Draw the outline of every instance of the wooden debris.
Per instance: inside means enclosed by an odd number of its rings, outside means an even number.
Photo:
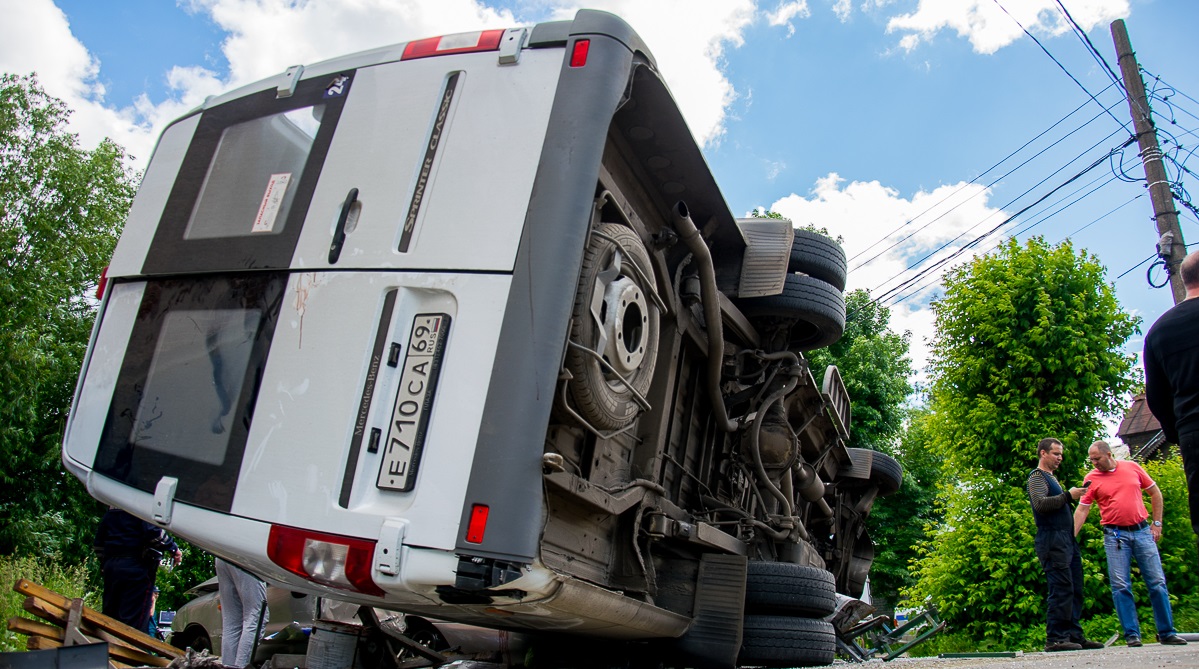
[[[8,619],[8,629],[26,635],[28,650],[40,650],[84,643],[108,642],[110,666],[119,669],[126,667],[167,667],[173,659],[184,656],[183,651],[83,605],[82,600],[69,598],[25,579],[19,579],[14,585],[14,590],[28,596],[23,605],[26,611],[46,622],[17,617]]]

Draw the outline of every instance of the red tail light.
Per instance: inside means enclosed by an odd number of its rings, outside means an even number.
[[[96,299],[98,300],[102,299],[107,285],[107,272],[110,266],[104,266],[97,284],[96,295]]]
[[[586,64],[589,51],[589,39],[582,39],[575,42],[570,59],[570,67],[575,68],[582,67]]]
[[[411,42],[406,45],[400,60],[409,60],[433,56],[498,50],[504,31],[500,29],[477,32],[447,35],[423,39]]]
[[[384,596],[384,591],[376,585],[371,577],[371,571],[376,543],[369,540],[315,532],[272,524],[268,540],[267,553],[272,562],[295,574],[312,581],[340,589],[356,591],[367,595]]]
[[[472,543],[482,543],[485,532],[489,514],[489,506],[477,504],[472,507],[466,535],[466,541]]]

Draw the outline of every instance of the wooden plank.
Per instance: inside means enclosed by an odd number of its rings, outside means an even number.
[[[64,632],[61,628],[20,617],[13,617],[8,620],[8,629],[23,634],[29,635],[29,639],[38,639],[38,641],[27,641],[27,647],[31,650],[36,650],[62,647]],[[133,666],[142,666],[165,667],[171,663],[169,659],[149,654],[124,645],[110,643],[108,648],[109,656],[118,660],[129,663]],[[89,638],[89,642],[98,642],[98,640]]]
[[[15,616],[8,619],[7,624],[7,630],[30,636],[37,636],[55,640],[61,641],[64,635],[62,628],[41,622],[18,616]]]
[[[47,603],[35,597],[27,597],[23,603],[23,607],[26,611],[35,616],[60,627],[64,625],[66,621],[66,613],[63,609],[51,606]]]
[[[57,607],[43,600],[30,596],[24,601],[23,606],[26,611],[43,619],[62,627],[65,623],[68,613]],[[84,634],[115,644],[138,650],[147,650],[115,636],[94,625],[90,624],[85,621],[81,630]]]
[[[104,629],[121,639],[127,641],[140,648],[149,650],[172,659],[180,657],[184,654],[181,650],[152,637],[128,625],[107,616],[88,607],[83,607],[82,618],[87,622]],[[26,579],[19,579],[14,585],[14,590],[23,594],[41,599],[66,611],[70,609],[71,599]]]

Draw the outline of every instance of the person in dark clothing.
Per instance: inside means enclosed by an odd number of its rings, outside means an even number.
[[[1037,528],[1035,539],[1035,551],[1048,580],[1046,638],[1046,652],[1103,648],[1103,644],[1085,639],[1079,622],[1083,604],[1083,576],[1080,550],[1074,536],[1074,523],[1069,501],[1081,498],[1085,488],[1075,487],[1065,492],[1053,473],[1062,462],[1063,444],[1055,438],[1045,438],[1038,443],[1038,467],[1031,471],[1028,478],[1027,489]]]
[[[181,562],[182,554],[174,540],[163,530],[120,509],[110,508],[101,520],[94,542],[94,548],[100,560],[103,582],[102,613],[139,630],[147,630],[149,622],[153,588],[159,562],[165,553],[171,553],[175,566]]]
[[[1199,421],[1199,298],[1199,260],[1199,250],[1188,255],[1182,262],[1179,270],[1186,290],[1186,299],[1164,313],[1149,330],[1144,341],[1144,361],[1147,405],[1161,425],[1168,442],[1178,444],[1183,461],[1193,533],[1199,536]]]

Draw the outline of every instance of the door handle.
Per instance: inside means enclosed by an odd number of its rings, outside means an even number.
[[[346,236],[345,229],[348,218],[353,205],[357,200],[359,190],[351,187],[342,206],[338,220],[334,230],[328,256],[328,262],[333,265],[338,261]]]

